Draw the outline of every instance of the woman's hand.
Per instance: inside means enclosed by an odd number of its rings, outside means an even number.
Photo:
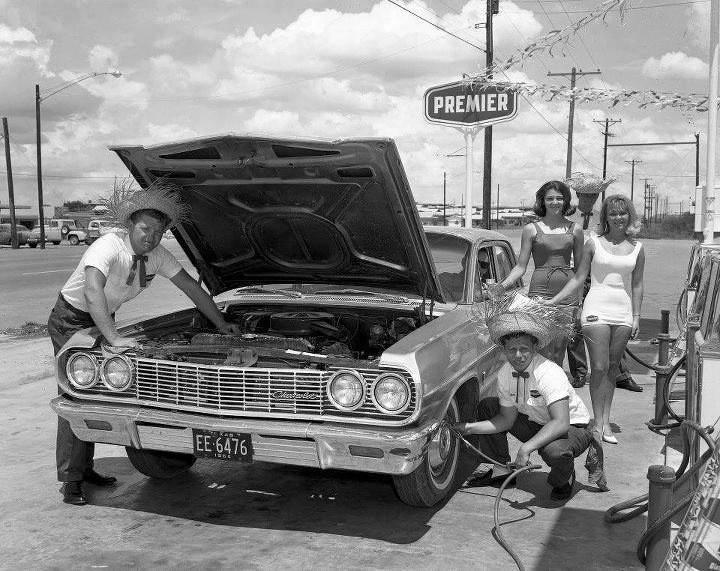
[[[633,315],[633,322],[631,330],[630,339],[636,339],[639,334],[640,326],[640,317],[639,315],[635,315],[634,317]]]
[[[494,284],[490,284],[487,286],[490,297],[495,298],[501,297],[505,293],[506,289],[502,283],[496,283]]]

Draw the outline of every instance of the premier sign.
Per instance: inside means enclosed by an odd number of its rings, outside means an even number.
[[[501,89],[492,84],[472,84],[468,82],[462,81],[437,86],[427,90],[424,97],[425,117],[429,122],[455,126],[479,126],[497,123],[513,119],[517,113],[517,92],[505,88]]]

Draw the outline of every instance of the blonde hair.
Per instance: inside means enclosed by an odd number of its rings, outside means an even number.
[[[598,226],[598,235],[603,236],[609,232],[608,216],[608,212],[611,206],[617,206],[629,214],[629,220],[625,232],[626,236],[631,237],[635,237],[641,229],[642,224],[638,217],[637,212],[632,202],[627,196],[619,194],[614,194],[607,197],[601,205]]]

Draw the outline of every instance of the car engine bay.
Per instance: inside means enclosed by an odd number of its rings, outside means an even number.
[[[240,335],[226,335],[218,333],[209,321],[199,313],[194,316],[189,329],[153,336],[141,342],[142,348],[137,355],[149,358],[196,363],[245,367],[283,367],[296,368],[300,366],[322,369],[326,366],[372,367],[383,351],[420,326],[420,315],[417,309],[401,310],[314,307],[270,306],[262,308],[232,305],[226,309],[225,320],[239,325]]]

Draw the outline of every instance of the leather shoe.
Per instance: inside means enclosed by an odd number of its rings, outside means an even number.
[[[568,482],[562,486],[553,488],[550,495],[553,500],[557,500],[562,501],[569,499],[571,497],[573,488],[575,481],[575,472],[574,469]]]
[[[466,481],[464,485],[466,487],[493,487],[498,488],[502,486],[503,482],[507,479],[510,474],[506,474],[497,476],[493,476],[493,470],[491,469],[481,474],[472,474]],[[505,488],[507,489],[516,487],[516,478],[512,479]]]
[[[642,392],[644,387],[639,386],[631,377],[629,378],[620,380],[616,382],[616,387],[619,388],[635,392]]]
[[[63,502],[74,505],[84,505],[88,503],[88,501],[82,486],[82,482],[76,481],[72,481],[70,482],[65,482],[61,488],[60,492],[63,494]]]
[[[586,383],[586,379],[585,375],[580,377],[574,378],[571,382],[572,387],[575,388],[582,388]]]
[[[117,482],[117,478],[113,476],[108,476],[100,474],[93,469],[90,469],[85,471],[83,478],[85,482],[95,485],[100,486],[108,486],[113,484]]]

